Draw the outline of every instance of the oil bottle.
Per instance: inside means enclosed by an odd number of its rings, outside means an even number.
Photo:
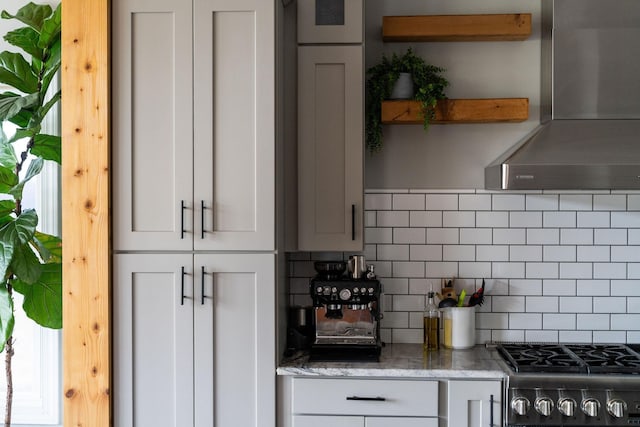
[[[423,333],[424,341],[423,347],[425,351],[434,351],[439,349],[439,318],[440,313],[438,308],[434,301],[434,293],[432,289],[428,293],[428,300],[424,310],[423,320],[424,322],[424,329]]]

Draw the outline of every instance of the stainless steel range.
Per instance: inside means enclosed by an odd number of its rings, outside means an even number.
[[[507,426],[619,426],[640,425],[640,347],[621,344],[526,344],[505,343],[497,345],[497,352],[507,365],[505,422]]]

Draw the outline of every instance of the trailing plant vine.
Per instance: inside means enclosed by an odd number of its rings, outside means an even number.
[[[38,217],[36,211],[22,206],[24,186],[41,172],[45,160],[61,163],[61,137],[42,133],[42,121],[61,98],[61,91],[48,96],[48,90],[60,67],[61,41],[61,10],[59,5],[54,11],[51,6],[28,3],[13,15],[5,11],[0,14],[3,19],[13,19],[27,25],[4,34],[4,40],[22,52],[5,51],[0,53],[0,83],[13,88],[0,94],[0,123],[11,122],[18,127],[15,135],[8,138],[0,126],[0,351],[5,350],[5,370],[7,377],[7,393],[4,425],[10,427],[13,392],[11,362],[14,355],[14,291],[23,295],[22,307],[27,316],[43,327],[58,329],[62,327],[62,277],[61,240],[57,237],[37,231]],[[17,142],[27,139],[26,146]]]
[[[446,98],[444,90],[450,83],[440,75],[445,69],[425,63],[424,59],[417,56],[410,47],[403,55],[393,54],[391,58],[383,55],[381,62],[367,70],[366,91],[367,95],[366,108],[366,143],[368,150],[372,153],[379,151],[382,147],[383,133],[381,115],[382,102],[389,98],[400,73],[411,73],[414,85],[414,99],[421,102],[424,120],[423,124],[424,130],[428,130],[429,125],[435,114],[434,108],[438,100]]]

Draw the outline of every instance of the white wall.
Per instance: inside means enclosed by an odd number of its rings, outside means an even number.
[[[459,0],[366,0],[366,68],[376,64],[384,53],[403,52],[410,46],[430,63],[446,68],[445,76],[451,84],[446,92],[449,98],[529,97],[530,106],[529,120],[523,123],[434,125],[425,135],[421,125],[384,126],[384,150],[374,155],[366,154],[366,188],[435,188],[439,189],[484,188],[484,168],[531,130],[539,123],[540,89],[540,0],[485,0],[481,1]],[[525,41],[507,42],[388,43],[381,43],[382,15],[452,14],[481,14],[485,13],[533,13],[533,29],[531,37]]]

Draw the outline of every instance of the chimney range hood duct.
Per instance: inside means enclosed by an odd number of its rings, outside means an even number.
[[[541,125],[485,169],[485,187],[489,189],[516,190],[539,189],[640,189],[640,0],[542,0],[542,68]]]

